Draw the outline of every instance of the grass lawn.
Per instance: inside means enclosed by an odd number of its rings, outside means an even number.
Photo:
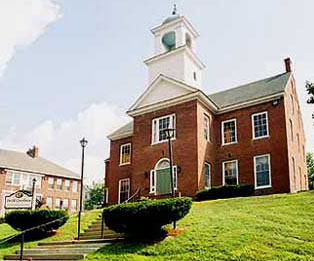
[[[42,240],[40,242],[69,240],[74,239],[77,235],[77,216],[73,214],[70,218],[67,223],[58,230],[57,234],[51,237]],[[90,223],[96,219],[101,212],[101,210],[94,210],[86,212],[82,215],[81,224],[81,230],[85,229]],[[14,254],[19,248],[19,243],[9,244],[0,245],[0,259],[2,259],[4,255],[9,254]],[[6,224],[0,224],[0,239],[5,238],[18,232],[14,230],[8,225]],[[33,242],[28,242],[25,244],[25,248],[35,247],[39,241],[35,241]]]
[[[184,230],[182,234],[176,237],[168,238],[161,242],[149,245],[137,243],[117,243],[104,247],[98,253],[88,255],[88,260],[181,260],[255,260],[314,260],[314,192],[305,192],[296,194],[286,194],[256,197],[209,201],[194,203],[190,214],[178,223],[178,227]]]

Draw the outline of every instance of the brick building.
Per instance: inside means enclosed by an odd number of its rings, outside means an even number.
[[[80,179],[79,175],[54,163],[40,157],[39,154],[39,148],[34,147],[25,153],[0,149],[0,215],[4,215],[5,211],[4,207],[5,201],[5,197],[18,190],[23,189],[31,191],[32,189],[32,182],[35,177],[36,180],[36,197],[44,202],[43,206],[52,209],[64,209],[70,212],[70,213],[77,212],[79,207],[80,187]]]
[[[297,96],[295,82],[291,69],[290,58],[285,59],[285,72],[280,74],[224,91],[208,95],[202,89],[201,77],[204,66],[196,54],[195,44],[198,34],[190,22],[183,16],[173,14],[159,26],[151,30],[155,38],[155,55],[143,62],[148,66],[149,78],[148,87],[126,113],[134,119],[107,137],[110,139],[110,157],[106,162],[106,184],[109,204],[119,203],[127,199],[139,188],[142,196],[156,197],[169,194],[170,188],[168,146],[164,131],[168,126],[176,129],[173,141],[174,184],[179,195],[194,196],[196,191],[214,186],[237,184],[254,184],[256,194],[295,192],[308,189],[305,155],[305,137],[300,107]]]

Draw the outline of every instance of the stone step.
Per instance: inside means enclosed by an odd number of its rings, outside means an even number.
[[[41,246],[48,246],[73,245],[81,245],[99,243],[110,243],[123,240],[123,238],[119,237],[121,238],[98,239],[84,240],[76,240],[64,241],[46,242],[39,242],[38,245]]]
[[[57,254],[50,255],[44,254],[39,254],[37,255],[25,255],[24,254],[23,259],[26,260],[31,258],[31,260],[77,260],[84,259],[86,255],[82,254],[67,255]],[[6,255],[5,257],[4,255],[4,260],[19,260],[20,256],[18,255]]]
[[[75,244],[61,245],[57,247],[60,248],[75,249],[86,248],[100,248],[108,244],[106,243],[90,243],[88,244]],[[56,245],[38,245],[35,249],[55,249],[56,247]]]
[[[84,233],[81,233],[80,236],[89,235],[100,235],[102,234],[101,230],[97,231],[88,231]],[[103,235],[106,235],[119,234],[115,232],[110,230],[105,230],[103,233]]]
[[[101,236],[102,235],[96,236],[92,235],[94,236],[82,236],[81,235],[80,240],[89,240],[98,239],[102,239]],[[113,234],[115,235],[105,235],[107,236],[103,238],[105,239],[110,239],[121,238],[121,236],[119,235]]]
[[[48,255],[55,255],[53,254],[62,255],[71,255],[82,254],[82,255],[94,252],[98,250],[99,248],[100,247],[96,248],[81,248],[77,249],[69,248],[58,248],[52,249],[54,248],[46,249],[25,249],[24,251],[24,255],[39,255],[43,254]],[[16,254],[19,255],[20,253],[20,251],[16,251]]]

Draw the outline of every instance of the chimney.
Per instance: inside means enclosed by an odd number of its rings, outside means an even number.
[[[291,60],[289,56],[288,58],[284,59],[286,72],[291,72],[292,71],[291,68]]]
[[[29,149],[27,152],[28,155],[33,158],[38,158],[39,156],[39,148],[34,145],[33,148]]]

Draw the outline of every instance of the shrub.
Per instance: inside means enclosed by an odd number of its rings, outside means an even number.
[[[196,200],[199,201],[208,200],[219,199],[237,197],[244,197],[253,195],[254,191],[254,186],[252,185],[242,184],[240,185],[232,185],[226,186],[212,187],[214,188],[198,191],[196,194]]]
[[[35,235],[43,235],[47,234],[53,230],[54,230],[66,223],[69,218],[69,216],[67,212],[63,210],[55,210],[42,209],[38,210],[21,210],[13,211],[6,213],[5,217],[5,221],[13,228],[17,230],[21,231],[41,225],[55,220],[63,218],[63,219],[59,221],[38,229],[29,232],[28,234]]]
[[[149,238],[159,234],[162,230],[162,226],[169,224],[182,218],[189,212],[192,204],[192,199],[185,197],[180,198],[175,198],[156,200],[148,200],[132,203],[128,203],[111,206],[104,209],[103,215],[106,225],[111,229],[119,233],[124,233],[133,236],[141,237],[143,236]]]

